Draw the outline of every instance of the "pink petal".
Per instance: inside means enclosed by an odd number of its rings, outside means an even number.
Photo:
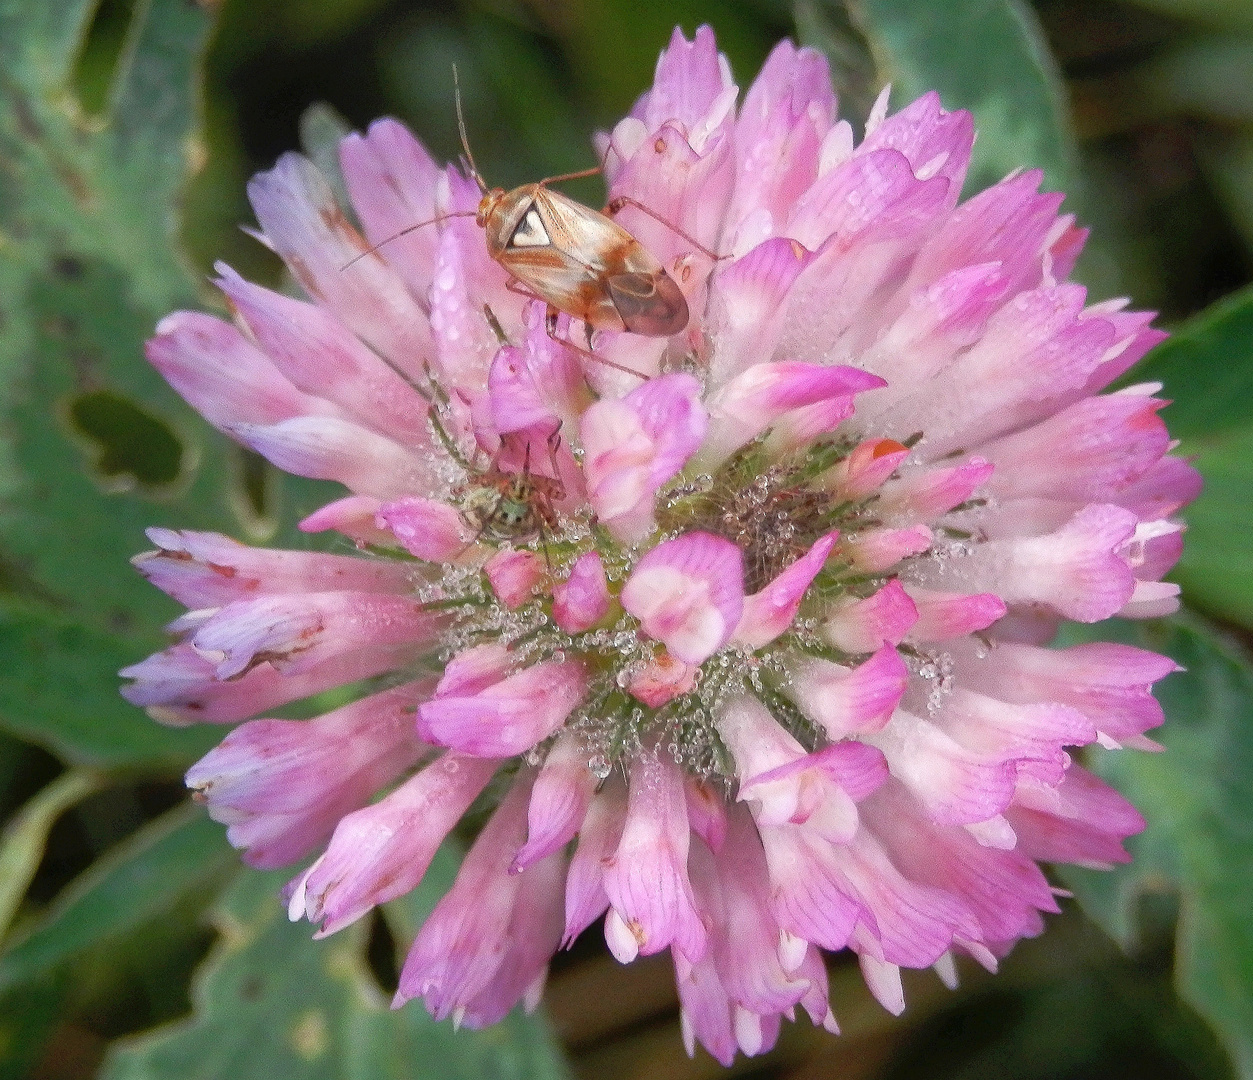
[[[339,144],[339,158],[345,184],[370,245],[384,244],[380,254],[397,270],[415,297],[424,302],[432,281],[440,231],[435,223],[397,238],[396,233],[437,216],[435,195],[442,170],[433,161],[428,152],[403,124],[389,117],[372,122],[366,134],[350,133]]]
[[[849,455],[825,474],[822,480],[823,486],[841,501],[851,501],[863,498],[880,488],[908,456],[909,450],[898,442],[888,439],[870,438],[859,443]]]
[[[803,660],[789,666],[789,679],[786,691],[807,715],[822,727],[830,739],[837,740],[852,735],[880,730],[890,717],[903,696],[908,682],[909,672],[897,651],[888,644],[858,667],[851,669],[817,658]]]
[[[699,455],[701,466],[715,465],[752,440],[787,412],[834,399],[847,399],[860,392],[885,385],[878,377],[852,367],[784,362],[754,364],[721,388],[709,402],[710,421],[708,433]]]
[[[342,533],[357,542],[359,546],[373,544],[389,545],[393,539],[391,534],[375,525],[378,511],[383,505],[380,500],[365,496],[352,495],[336,500],[319,509],[299,522],[298,527],[302,532],[316,533],[334,529]]]
[[[171,625],[173,629],[191,628],[190,642],[197,653],[211,661],[217,679],[234,679],[262,662],[294,674],[307,671],[326,660],[362,648],[384,649],[393,645],[431,643],[447,617],[427,611],[411,597],[347,591],[264,596],[253,600],[237,601],[210,613],[202,620],[192,621],[189,616]]]
[[[920,642],[945,641],[986,629],[1006,614],[1006,603],[994,593],[972,594],[948,593],[919,588],[911,585],[906,591],[917,609],[918,618],[907,634],[911,640]]]
[[[1042,602],[1066,617],[1093,623],[1112,615],[1130,599],[1135,588],[1134,574],[1118,551],[1121,545],[1135,533],[1135,516],[1123,508],[1109,505],[1092,505],[1077,513],[1065,526],[1046,536],[983,544],[986,560],[1001,560],[987,577],[996,581],[996,590],[1007,603]]]
[[[706,932],[695,906],[686,866],[690,837],[681,770],[671,762],[649,752],[636,757],[631,763],[627,815],[617,850],[604,872],[603,885],[611,906],[605,929],[607,944],[621,962],[630,962],[637,954],[650,955],[672,944],[690,961],[698,961],[706,949]]]
[[[786,631],[795,618],[806,591],[823,566],[838,536],[838,532],[831,532],[817,540],[806,553],[784,570],[759,592],[745,597],[743,612],[732,639],[734,643],[752,650],[759,649]]]
[[[227,837],[234,847],[246,849],[245,861],[264,870],[296,861],[329,838],[341,816],[366,804],[378,789],[389,784],[417,762],[424,748],[413,733],[413,708],[434,689],[430,679],[370,696],[312,720],[255,720],[238,727],[187,772],[186,783],[214,820],[228,824]]]
[[[421,377],[421,358],[431,355],[432,340],[426,314],[380,253],[349,263],[368,250],[368,246],[339,209],[325,180],[311,162],[295,153],[281,155],[272,170],[256,174],[248,184],[248,195],[267,240],[284,260],[308,295],[338,316],[348,328],[398,368],[415,377]]]
[[[270,425],[305,415],[335,415],[339,411],[328,402],[299,391],[258,348],[248,341],[236,327],[204,313],[179,311],[166,316],[157,324],[156,335],[145,344],[145,356],[186,401],[218,429],[227,430],[238,424]]]
[[[436,1020],[443,1020],[489,986],[506,952],[508,931],[522,879],[507,870],[525,835],[527,805],[535,775],[532,769],[523,769],[463,860],[454,883],[425,920],[405,960],[394,1004],[398,1005],[414,997],[424,997],[427,1009]]]
[[[320,925],[319,936],[326,936],[354,922],[373,907],[407,893],[421,881],[439,845],[494,774],[499,761],[448,753],[374,804],[342,818],[324,855],[298,879],[288,910],[294,920],[304,915]]]
[[[546,756],[532,789],[528,806],[526,841],[519,849],[510,867],[511,872],[520,872],[563,847],[577,834],[590,807],[598,780],[589,767],[589,751],[577,734],[567,732],[560,735]]]
[[[651,708],[659,708],[674,698],[690,692],[695,686],[699,664],[690,664],[676,659],[664,650],[641,669],[633,672],[626,689],[632,697]]]
[[[708,533],[693,531],[652,548],[637,562],[619,597],[624,608],[640,620],[643,632],[662,642],[676,658],[696,665],[719,650],[729,640],[741,616],[743,605],[743,573],[741,552],[733,543]]]
[[[989,490],[1004,500],[1031,496],[1078,501],[1103,501],[1144,474],[1168,450],[1169,438],[1165,425],[1156,413],[1165,404],[1158,399],[1120,394],[1084,399],[1025,431],[1005,437],[982,447],[981,452],[997,469],[987,484]]]
[[[553,591],[553,620],[566,633],[579,633],[587,630],[604,618],[608,612],[610,600],[605,572],[599,555],[595,551],[583,553],[575,562],[566,581],[555,584]]]
[[[219,534],[150,527],[146,534],[159,550],[136,555],[131,561],[145,578],[190,609],[217,607],[262,594],[297,594],[318,591],[340,591],[394,593],[411,593],[416,580],[412,570],[396,563],[347,556],[252,548]]]
[[[851,655],[874,652],[887,644],[898,645],[920,617],[918,609],[899,581],[894,579],[866,600],[851,601],[838,607],[830,613],[823,630],[825,638],[837,648]]]
[[[295,387],[336,404],[357,421],[413,447],[429,445],[431,438],[426,419],[427,405],[412,386],[350,332],[334,315],[323,309],[247,282],[224,263],[214,266],[220,276],[215,281],[258,344]]]
[[[496,595],[507,608],[514,609],[531,599],[545,576],[545,563],[543,558],[534,552],[517,550],[501,550],[490,558],[483,568]]]
[[[262,663],[224,683],[216,677],[216,663],[198,653],[185,641],[122,670],[120,675],[137,681],[120,689],[125,699],[146,709],[154,720],[175,727],[201,722],[229,723],[348,684],[378,676],[413,662],[426,648],[420,643],[388,648],[364,647],[324,659],[308,670],[281,672],[269,663]]]
[[[386,500],[409,494],[435,494],[440,486],[431,461],[426,457],[349,421],[327,416],[302,416],[267,425],[240,423],[229,426],[226,431],[284,471],[317,479],[338,481],[357,493]]]
[[[469,696],[444,696],[425,703],[418,711],[418,731],[427,740],[478,756],[507,757],[524,752],[556,731],[582,699],[586,689],[587,675],[583,665],[574,661],[545,661],[527,668]]]
[[[903,559],[926,553],[932,546],[932,531],[925,525],[915,525],[907,528],[897,529],[874,529],[844,539],[840,547],[848,556],[853,566],[865,573],[880,573],[890,569]]]
[[[433,562],[450,562],[462,555],[475,539],[473,532],[456,509],[442,501],[415,497],[407,497],[382,505],[377,512],[377,521],[380,527],[388,529],[406,550],[417,558]]]
[[[566,923],[563,945],[567,948],[609,905],[603,882],[605,870],[611,864],[622,835],[627,811],[626,785],[616,776],[612,776],[594,798],[579,832],[578,846],[572,859],[567,880],[565,903]]]
[[[653,498],[662,485],[677,475],[705,437],[706,414],[700,403],[701,385],[690,375],[674,374],[655,377],[620,400],[603,400],[586,410],[579,425],[584,451],[583,469],[592,506],[602,522],[627,543],[640,539],[653,527]]]

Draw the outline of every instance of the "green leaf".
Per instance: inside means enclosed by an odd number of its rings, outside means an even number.
[[[882,82],[893,84],[893,103],[897,108],[930,90],[938,91],[946,109],[964,108],[972,111],[979,136],[974,148],[966,190],[978,191],[1021,167],[1042,167],[1049,189],[1072,191],[1076,181],[1076,154],[1064,88],[1033,11],[1023,0],[950,0],[944,3],[920,3],[916,0],[847,0],[847,12],[868,43]],[[837,0],[806,0],[806,23],[834,19]]]
[[[568,1075],[552,1039],[539,1019],[514,1016],[486,1032],[454,1031],[450,1023],[435,1024],[417,1002],[392,1013],[364,958],[368,919],[322,942],[311,941],[309,925],[288,923],[277,893],[286,875],[245,872],[216,909],[215,922],[223,937],[204,967],[192,992],[197,1012],[187,1021],[115,1047],[106,1061],[102,1080],[195,1080],[199,1078],[326,1080],[471,1080],[544,1080]],[[426,907],[449,886],[456,869],[456,856],[446,849],[438,855],[411,904]]]
[[[1253,287],[1248,287],[1216,303],[1176,328],[1169,339],[1158,346],[1131,372],[1131,381],[1161,381],[1172,404],[1164,414],[1173,435],[1185,439],[1189,447],[1212,443],[1225,434],[1250,425],[1250,403],[1253,399]]]
[[[17,812],[0,835],[0,939],[6,933],[11,921],[42,858],[49,833],[58,818],[68,809],[99,788],[102,779],[97,775],[86,771],[72,770],[58,777],[45,787]]]
[[[0,0],[0,303],[0,598],[19,599],[22,608],[0,614],[0,724],[75,761],[106,764],[183,763],[211,741],[209,734],[165,733],[116,697],[116,670],[165,644],[160,628],[177,610],[125,563],[145,542],[142,530],[150,524],[233,532],[274,531],[276,507],[252,507],[244,482],[258,479],[241,450],[199,420],[144,360],[142,343],[171,308],[199,306],[198,284],[178,253],[179,201],[192,161],[202,154],[195,127],[197,74],[211,26],[210,6],[176,0],[136,0],[101,115],[88,116],[73,95],[74,72],[95,4],[80,0],[47,4]],[[313,509],[317,486],[295,481],[289,517]]]
[[[96,862],[67,888],[32,930],[0,957],[0,993],[53,973],[63,962],[107,940],[119,936],[168,911],[186,894],[212,886],[238,858],[225,840],[223,826],[210,820],[201,808],[184,806],[164,814]]]
[[[1253,1077],[1253,922],[1249,917],[1249,899],[1253,894],[1253,691],[1253,668],[1238,649],[1191,617],[1168,622],[1105,624],[1087,631],[1087,636],[1109,638],[1112,625],[1121,640],[1170,655],[1187,669],[1163,680],[1157,692],[1167,714],[1167,724],[1154,734],[1167,748],[1162,754],[1094,751],[1089,764],[1139,808],[1149,823],[1145,832],[1127,843],[1135,861],[1109,874],[1067,868],[1062,873],[1090,915],[1126,945],[1135,939],[1135,905],[1142,895],[1171,887],[1181,896],[1175,971],[1180,995],[1214,1026],[1242,1077]],[[1085,630],[1076,628],[1071,635],[1079,639]]]
[[[0,603],[0,728],[48,748],[71,763],[101,767],[140,766],[176,773],[220,740],[222,729],[212,725],[178,729],[161,726],[119,696],[117,670],[141,656],[141,649],[123,639],[26,605]]]
[[[1183,324],[1134,369],[1127,381],[1161,381],[1164,395],[1174,402],[1163,413],[1172,434],[1182,438],[1182,453],[1196,455],[1195,464],[1206,480],[1200,497],[1181,513],[1188,525],[1182,560],[1173,576],[1182,584],[1189,602],[1228,619],[1253,627],[1253,465],[1253,424],[1248,403],[1253,399],[1253,288],[1247,288],[1219,302]]]
[[[1187,523],[1183,555],[1172,575],[1182,586],[1188,603],[1248,627],[1253,624],[1253,435],[1253,426],[1224,438],[1216,445],[1199,450],[1194,462],[1205,478],[1205,487],[1196,501],[1181,512]]]

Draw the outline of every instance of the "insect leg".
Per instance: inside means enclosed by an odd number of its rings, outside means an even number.
[[[547,334],[550,338],[595,362],[634,376],[646,382],[651,377],[634,369],[607,359],[589,350],[577,345],[567,337],[563,338],[557,333],[557,309],[549,305],[545,320],[545,326]]]
[[[714,261],[730,258],[730,255],[720,255],[708,249],[697,240],[660,215],[656,212],[637,200],[628,196],[617,196],[606,205],[606,214],[611,217],[616,216],[625,206],[630,206],[644,213],[668,228],[677,235],[689,242],[698,250]]]
[[[482,308],[484,316],[498,341],[501,346],[506,346],[511,344],[509,339],[502,326],[489,305],[485,303]]]

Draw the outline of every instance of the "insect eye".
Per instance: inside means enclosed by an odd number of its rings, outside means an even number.
[[[540,217],[533,205],[525,214],[515,230],[510,242],[512,247],[533,247],[548,246],[551,242]]]

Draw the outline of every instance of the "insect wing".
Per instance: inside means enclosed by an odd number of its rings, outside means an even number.
[[[651,274],[628,272],[608,275],[605,280],[605,286],[617,312],[627,330],[644,336],[659,337],[668,336],[682,331],[689,321],[689,312],[685,297],[672,278],[663,269]]]

